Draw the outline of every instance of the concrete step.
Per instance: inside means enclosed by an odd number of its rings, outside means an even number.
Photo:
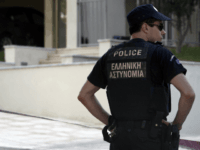
[[[96,59],[89,57],[91,58],[82,58],[72,57],[75,55],[88,56],[92,56],[96,57],[99,56],[99,47],[82,47],[78,48],[72,49],[65,48],[61,48],[54,50],[56,51],[49,52],[46,60],[40,60],[39,64],[56,64],[63,63],[80,62],[89,61],[96,60]]]
[[[74,51],[75,50],[99,50],[99,46],[94,46],[96,47],[84,47],[70,48],[59,48],[56,50],[70,50],[68,51],[72,50]]]
[[[47,58],[47,60],[56,60],[61,61],[62,60],[61,55],[63,54],[49,54]]]
[[[54,59],[49,60],[43,59],[44,60],[40,60],[39,64],[56,64],[65,63],[80,62],[85,62],[96,61],[101,57],[97,56],[93,56],[77,55],[62,55],[64,56],[60,56],[58,60],[58,57],[57,60],[52,60]]]
[[[83,55],[81,54],[86,54],[87,55],[93,53],[91,54],[95,53],[93,54],[98,54],[99,52],[99,47],[80,47],[82,48],[70,49],[65,49],[67,48],[63,49],[58,49],[56,50],[56,54],[67,54],[68,55],[79,54]]]
[[[39,64],[59,64],[63,62],[60,60],[49,60],[43,59],[39,61]]]
[[[62,57],[66,56],[67,57],[72,56],[74,55],[62,54],[49,54],[47,60],[54,60],[61,61],[62,59]],[[99,56],[99,54],[97,53],[83,53],[85,54],[80,54],[78,55],[87,56]]]
[[[62,56],[62,63],[66,63],[79,62],[85,62],[96,61],[101,57],[97,56],[91,56],[77,55],[69,55],[67,56]]]

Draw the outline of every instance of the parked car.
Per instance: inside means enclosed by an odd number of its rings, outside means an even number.
[[[17,45],[26,45],[33,46],[44,47],[44,15],[40,12],[32,8],[18,7],[0,7],[0,51],[2,51],[4,45],[12,45],[10,44]]]

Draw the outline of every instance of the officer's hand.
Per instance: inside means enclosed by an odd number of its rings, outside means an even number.
[[[162,118],[162,123],[166,124],[167,126],[172,123],[170,122],[168,122],[163,119]]]
[[[166,124],[168,126],[170,124],[175,124],[172,122],[168,122],[163,119],[162,118],[162,123]],[[182,128],[182,125],[180,126],[177,125],[178,127],[179,132]]]

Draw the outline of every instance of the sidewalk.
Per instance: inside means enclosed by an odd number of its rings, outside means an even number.
[[[0,150],[109,150],[109,144],[103,141],[101,130],[99,129],[68,123],[56,121],[27,116],[8,113],[0,112]]]
[[[56,121],[28,116],[16,114],[1,112],[0,110],[0,150],[109,150],[109,143],[103,141],[103,138],[101,129],[93,128],[81,125],[70,123]],[[178,150],[188,150],[188,148],[180,146]]]

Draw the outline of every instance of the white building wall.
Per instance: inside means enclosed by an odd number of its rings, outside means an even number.
[[[1,90],[0,99],[0,109],[9,111],[14,112],[27,114],[37,116],[57,119],[64,120],[70,120],[79,122],[84,124],[103,127],[103,124],[90,114],[88,110],[78,101],[77,97],[83,85],[86,81],[87,77],[93,68],[94,62],[89,63],[84,63],[52,65],[45,65],[26,67],[10,67],[6,69],[0,68],[0,92]],[[181,137],[192,136],[196,136],[200,135],[199,125],[200,123],[199,117],[200,95],[199,88],[200,90],[200,63],[194,63],[182,62],[183,66],[187,69],[186,77],[193,88],[196,94],[196,98],[193,106],[191,111],[182,127],[181,133]],[[180,94],[172,85],[171,89],[172,93],[172,111],[168,117],[167,116],[168,121],[173,121],[178,109],[178,105]],[[106,90],[101,89],[96,95],[98,100],[106,111],[110,113],[110,112],[106,95]]]
[[[45,15],[44,20],[45,18],[44,22],[45,20],[44,35],[44,47],[49,48],[53,48],[53,37],[54,39],[53,34],[53,11],[52,13],[53,5],[52,0],[45,0],[45,3],[44,12],[45,10],[44,17]]]
[[[77,13],[77,0],[67,0],[67,26],[66,24],[67,28],[67,38],[66,36],[67,40],[67,48],[76,48],[77,46],[77,42],[78,38],[77,33],[78,26]]]
[[[15,66],[15,63],[8,63],[0,61],[0,67],[6,67]]]
[[[107,0],[107,7],[108,5],[107,12],[107,29],[108,37],[106,38],[113,38],[114,35],[125,36],[126,34],[126,21],[125,0]]]
[[[37,47],[21,46],[11,45],[9,46],[4,46],[5,50],[5,62],[8,63],[13,63],[17,66],[20,66],[21,64],[21,62],[27,62],[29,66],[30,65],[38,65],[40,60],[43,59],[47,59],[49,53],[53,51],[55,51],[55,49],[45,48],[41,47]]]
[[[80,91],[94,65],[94,61],[93,63],[89,63],[73,65],[68,65],[64,64],[58,65],[45,65],[21,67],[10,67],[6,69],[0,69],[0,92],[1,90],[0,99],[0,110],[4,110],[21,113],[27,114],[35,116],[40,116],[64,120],[71,120],[85,123],[89,125],[102,125],[98,120],[93,117],[77,98]],[[100,90],[96,95],[103,106],[110,114],[109,108],[105,92],[105,90]]]

